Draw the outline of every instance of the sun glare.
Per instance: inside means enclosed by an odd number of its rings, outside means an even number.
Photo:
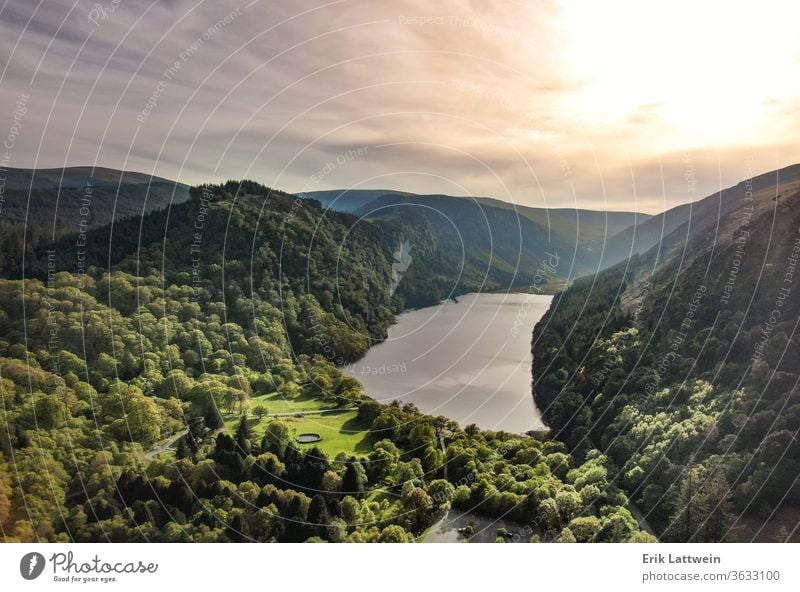
[[[663,135],[653,139],[661,148],[686,147],[745,139],[766,124],[771,111],[792,103],[800,94],[800,44],[797,27],[800,5],[788,3],[760,3],[756,4],[672,2],[656,6],[650,3],[622,0],[614,2],[562,2],[562,23],[569,64],[574,77],[581,82],[569,102],[579,118],[599,123],[616,123],[629,119],[663,125]]]

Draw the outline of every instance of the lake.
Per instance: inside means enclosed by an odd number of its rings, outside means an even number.
[[[459,297],[458,302],[447,301],[435,306],[401,313],[389,331],[385,341],[372,347],[361,360],[342,369],[363,384],[367,395],[385,404],[396,399],[404,403],[413,403],[425,414],[446,416],[464,426],[473,423],[484,429],[520,433],[545,427],[531,395],[531,358],[530,347],[533,327],[549,308],[552,296],[521,294],[470,294]]]

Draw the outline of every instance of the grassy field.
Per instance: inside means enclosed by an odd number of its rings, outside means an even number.
[[[297,444],[301,448],[318,447],[332,458],[342,451],[350,455],[363,455],[368,453],[371,449],[367,441],[368,429],[357,421],[357,411],[348,411],[318,415],[310,415],[302,418],[292,417],[278,418],[289,426],[295,436],[302,433],[319,433],[323,439],[318,442],[310,444]]]
[[[330,408],[330,406],[317,399],[306,396],[301,396],[291,399],[286,399],[276,392],[256,396],[251,398],[251,408],[261,405],[266,406],[269,414],[280,413],[300,412]]]
[[[306,412],[331,408],[319,400],[302,396],[291,400],[284,399],[276,393],[272,393],[251,398],[252,406],[261,405],[267,406],[269,413],[297,413],[297,415],[278,417],[264,417],[260,420],[252,418],[250,422],[255,441],[260,441],[266,426],[270,421],[278,420],[286,424],[295,436],[302,433],[319,433],[322,437],[321,441],[309,444],[295,444],[302,449],[316,446],[332,458],[342,451],[350,455],[366,455],[370,450],[367,440],[368,428],[357,421],[357,411],[348,411],[303,415]],[[225,420],[225,428],[233,435],[240,420],[236,417],[230,417]]]

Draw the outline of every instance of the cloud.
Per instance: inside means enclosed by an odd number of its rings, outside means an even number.
[[[769,3],[760,9],[758,25],[775,24],[777,31],[739,30],[746,18],[732,9],[726,21],[702,22],[708,16],[695,12],[686,34],[704,33],[716,43],[711,53],[669,29],[676,42],[666,49],[656,21],[642,17],[640,30],[619,24],[616,13],[640,14],[633,4],[615,3],[608,9],[580,2],[401,1],[321,0],[286,3],[218,1],[81,0],[73,5],[8,3],[0,14],[0,48],[6,57],[0,85],[1,104],[13,106],[21,93],[30,94],[29,112],[13,149],[12,166],[97,165],[146,171],[192,183],[246,176],[283,189],[298,192],[329,159],[352,148],[369,147],[366,156],[346,163],[321,180],[319,189],[354,186],[494,196],[523,204],[655,211],[691,199],[682,185],[685,154],[693,154],[699,174],[696,199],[741,179],[744,159],[752,156],[756,170],[768,170],[800,160],[790,125],[797,124],[799,44],[795,35],[781,35],[781,22],[793,22]],[[774,68],[753,72],[761,46],[777,55]],[[662,9],[661,22],[682,24],[681,6]],[[750,69],[735,81],[736,66],[726,55]],[[747,52],[733,47],[736,41],[749,43]]]

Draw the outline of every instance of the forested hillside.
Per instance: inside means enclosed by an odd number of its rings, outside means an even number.
[[[395,224],[407,225],[424,232],[429,242],[437,246],[438,251],[451,254],[446,264],[451,275],[456,274],[466,283],[475,287],[472,291],[506,290],[516,287],[529,290],[533,293],[551,292],[565,283],[565,279],[576,272],[576,257],[575,246],[557,232],[550,232],[546,225],[540,225],[508,209],[482,206],[479,202],[446,196],[417,196],[412,199],[396,195],[387,195],[373,201],[357,212],[367,220],[382,220]]]
[[[642,254],[663,241],[673,244],[679,244],[700,233],[708,232],[714,234],[718,223],[730,213],[740,207],[746,195],[752,195],[754,204],[758,205],[770,202],[773,196],[781,194],[789,195],[800,189],[800,165],[793,165],[779,170],[768,172],[743,181],[698,201],[680,205],[658,214],[629,227],[608,238],[604,246],[603,268],[628,259],[631,255]],[[693,182],[689,176],[687,183]]]
[[[583,278],[554,299],[554,305],[536,327],[533,341],[535,398],[557,437],[563,440],[579,458],[594,448],[605,452],[619,469],[611,479],[627,492],[665,539],[674,541],[787,540],[796,523],[780,519],[800,503],[800,452],[797,437],[800,426],[800,358],[797,353],[797,321],[800,316],[800,298],[795,283],[800,252],[800,194],[774,182],[772,188],[743,185],[710,230],[679,227],[649,252],[592,277]]]
[[[69,167],[57,169],[3,169],[0,185],[0,270],[21,269],[24,250],[29,256],[34,248],[55,238],[72,235],[108,225],[111,221],[140,216],[151,211],[164,209],[170,204],[178,204],[189,199],[189,186],[147,174],[96,167]]]
[[[610,479],[614,467],[598,452],[577,463],[562,444],[525,436],[491,433],[420,414],[413,406],[379,405],[336,365],[359,357],[409,301],[429,302],[446,296],[458,283],[458,266],[448,267],[452,254],[426,234],[431,230],[379,220],[357,223],[353,215],[325,213],[317,204],[246,182],[194,188],[188,202],[92,231],[67,236],[31,254],[22,279],[0,279],[0,422],[9,429],[0,431],[0,531],[8,541],[413,541],[450,506],[517,521],[521,531],[501,535],[515,540],[606,541],[651,540],[626,508],[627,498]],[[413,261],[392,293],[394,252],[403,240],[414,244]]]
[[[606,244],[620,232],[652,218],[649,214],[614,211],[596,211],[573,208],[551,208],[531,207],[486,197],[463,197],[444,195],[419,195],[387,190],[338,190],[309,192],[302,196],[319,200],[325,208],[353,213],[366,218],[391,219],[408,222],[411,216],[416,226],[423,225],[434,228],[434,236],[443,243],[450,242],[452,250],[461,250],[482,269],[490,269],[490,276],[502,276],[503,283],[527,288],[532,284],[550,294],[567,280],[607,267]],[[543,271],[542,260],[559,260],[559,266]],[[628,237],[628,243],[617,239],[615,248],[630,248],[632,239]]]

